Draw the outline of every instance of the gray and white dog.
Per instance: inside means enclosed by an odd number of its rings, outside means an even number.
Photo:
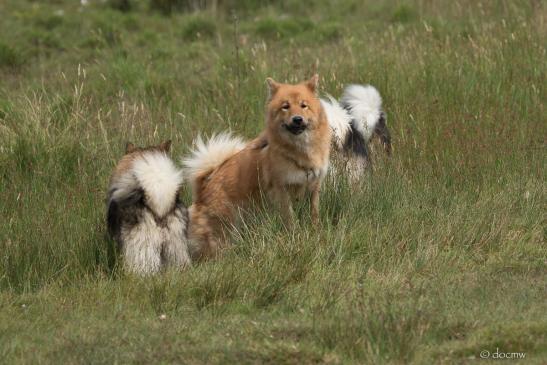
[[[126,152],[115,168],[111,178],[107,201],[107,223],[109,234],[116,241],[123,256],[126,269],[132,272],[144,275],[156,273],[167,267],[182,268],[190,265],[191,261],[188,250],[188,213],[186,207],[179,201],[179,193],[182,183],[182,171],[178,169],[168,155],[171,143],[167,141],[157,146],[143,148],[135,147],[132,143],[127,144]]]
[[[387,115],[382,109],[382,99],[377,89],[370,85],[350,85],[345,88],[339,102],[329,94],[328,99],[321,99],[322,104],[333,132],[333,149],[343,156],[346,163],[346,169],[353,180],[360,177],[367,167],[371,165],[371,161],[369,145],[374,136],[378,137],[387,154],[391,155],[391,136],[387,126]]]

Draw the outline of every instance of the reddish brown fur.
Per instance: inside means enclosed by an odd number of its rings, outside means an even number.
[[[270,90],[270,96],[267,107],[265,131],[247,145],[244,149],[230,157],[222,164],[212,171],[208,171],[195,179],[194,203],[190,209],[191,222],[190,233],[196,247],[194,254],[196,258],[214,256],[225,243],[225,226],[234,224],[238,215],[238,209],[245,209],[250,201],[260,196],[260,189],[280,209],[286,225],[292,226],[294,218],[289,190],[295,190],[301,193],[308,189],[311,193],[311,209],[313,222],[317,222],[319,214],[319,190],[328,165],[331,131],[316,93],[318,79],[316,74],[311,80],[295,85],[277,83],[271,79],[267,80]],[[299,135],[291,134],[284,126],[295,114],[303,117],[307,126],[306,131]]]

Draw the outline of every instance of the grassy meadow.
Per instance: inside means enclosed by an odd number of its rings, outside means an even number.
[[[521,352],[526,358],[503,363],[547,363],[546,137],[547,133],[547,5],[540,1],[407,0],[214,1],[196,0],[89,1],[86,6],[75,0],[2,0],[0,12],[0,363],[16,363],[359,364],[453,364],[498,363],[491,354]],[[276,212],[256,211],[233,236],[234,244],[220,259],[198,264],[183,272],[170,272],[148,279],[125,275],[105,227],[105,198],[109,174],[128,140],[144,146],[172,138],[175,160],[187,152],[194,137],[229,129],[250,139],[263,128],[267,76],[283,81],[299,81],[319,72],[321,91],[338,96],[346,83],[371,83],[381,91],[395,150],[389,159],[376,147],[374,170],[357,186],[327,178],[321,200],[321,226],[312,227],[307,206],[298,207],[299,226],[287,232]],[[182,200],[191,202],[188,189]]]

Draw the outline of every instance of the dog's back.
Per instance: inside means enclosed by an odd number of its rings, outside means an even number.
[[[232,224],[238,214],[238,209],[244,209],[251,195],[258,193],[259,187],[259,166],[260,152],[268,143],[261,137],[247,143],[241,139],[228,133],[213,135],[206,143],[198,137],[191,155],[184,159],[185,172],[192,186],[194,199],[193,204],[190,208],[190,216],[192,223],[190,232],[191,242],[190,250],[192,259],[198,259],[214,256],[221,246],[226,244],[224,226]]]
[[[190,263],[187,235],[188,217],[187,210],[179,200],[179,192],[182,182],[182,174],[167,155],[168,144],[163,144],[157,147],[143,149],[130,147],[118,164],[112,176],[108,193],[107,212],[107,224],[110,235],[117,241],[127,267],[131,271],[143,274],[154,273],[167,266],[182,268]]]

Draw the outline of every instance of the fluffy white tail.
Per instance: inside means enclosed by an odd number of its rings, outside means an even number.
[[[324,99],[320,99],[322,105],[326,115],[328,122],[330,126],[333,131],[335,142],[339,149],[342,149],[344,143],[351,128],[350,123],[352,119],[351,115],[330,95],[327,96],[329,100]]]
[[[185,174],[195,189],[196,182],[201,178],[209,174],[215,169],[223,163],[230,157],[240,151],[245,147],[245,143],[241,138],[232,136],[229,132],[214,135],[205,143],[199,135],[194,144],[195,146],[190,155],[182,160],[184,167]]]
[[[175,166],[173,162],[164,152],[154,151],[144,153],[133,161],[130,169],[112,183],[111,190],[112,194],[110,199],[119,202],[135,199],[143,195],[145,200],[145,204],[152,210],[157,217],[163,217],[172,210],[175,205],[178,193],[183,181],[182,171]]]
[[[372,135],[381,115],[382,99],[377,89],[370,85],[348,85],[345,89],[341,99],[341,104],[347,109],[354,120],[356,121],[355,126],[362,134],[367,142],[370,139]]]

